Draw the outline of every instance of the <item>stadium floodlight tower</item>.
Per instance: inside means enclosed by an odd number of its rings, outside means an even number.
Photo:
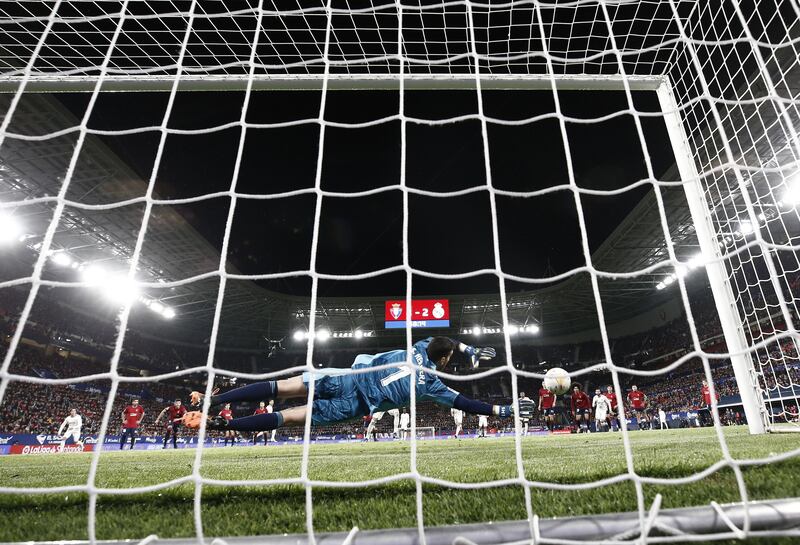
[[[219,289],[205,372],[210,393],[216,374],[214,353],[227,280],[225,261],[237,200],[253,197],[235,193],[247,130],[279,125],[250,123],[247,114],[252,92],[260,90],[321,90],[319,116],[279,124],[283,126],[317,123],[320,129],[314,194],[317,200],[309,270],[312,286],[308,331],[315,332],[318,276],[316,268],[326,131],[326,99],[331,90],[398,89],[400,98],[397,114],[359,126],[401,121],[400,183],[390,189],[403,191],[404,270],[410,307],[413,275],[408,256],[408,198],[416,190],[406,183],[406,129],[409,123],[429,125],[477,120],[481,123],[486,183],[476,190],[487,191],[491,203],[495,273],[498,277],[507,366],[514,398],[518,398],[517,378],[543,376],[516,368],[512,364],[504,273],[501,267],[496,196],[535,198],[554,189],[518,193],[502,192],[493,186],[488,126],[558,121],[569,175],[558,189],[573,194],[606,357],[617,394],[622,395],[620,375],[643,372],[614,365],[597,281],[617,275],[593,268],[582,204],[583,196],[614,193],[579,188],[574,176],[567,127],[569,123],[600,123],[602,118],[575,120],[561,112],[561,92],[623,92],[628,105],[616,115],[630,115],[636,125],[649,183],[653,186],[666,246],[664,263],[626,275],[645,276],[672,271],[692,330],[692,357],[700,357],[707,378],[718,360],[730,356],[751,434],[788,427],[800,388],[789,366],[796,360],[800,224],[796,201],[800,155],[797,90],[800,84],[800,6],[796,0],[585,0],[558,1],[522,0],[357,0],[95,1],[5,2],[0,11],[0,89],[12,96],[0,126],[0,161],[11,142],[48,139],[71,131],[78,135],[70,164],[57,193],[45,197],[55,208],[29,282],[32,288],[0,370],[0,402],[13,377],[8,371],[42,279],[42,270],[64,209],[82,204],[67,201],[68,189],[85,139],[116,132],[93,130],[90,121],[100,92],[164,91],[169,94],[161,125],[120,130],[127,134],[154,132],[160,139],[146,195],[128,202],[146,205],[127,277],[133,280],[154,203],[153,190],[167,136],[177,133],[203,134],[238,126],[241,136],[229,193],[231,200],[218,271]],[[422,476],[417,467],[417,427],[411,396],[411,471],[363,483],[366,488],[403,478],[415,481],[417,528],[384,531],[385,543],[475,542],[628,539],[651,542],[653,529],[659,529],[658,542],[681,541],[687,534],[704,533],[707,540],[792,533],[786,521],[797,523],[797,502],[750,503],[738,460],[729,453],[718,419],[714,418],[723,457],[715,469],[729,468],[736,474],[741,504],[725,507],[713,505],[685,511],[660,511],[660,496],[648,507],[642,486],[671,484],[673,480],[642,477],[634,466],[631,439],[623,426],[626,472],[610,480],[572,484],[533,481],[527,476],[519,433],[514,441],[517,477],[474,487],[522,486],[527,520],[517,523],[431,529],[424,524],[423,486],[471,486]],[[662,187],[682,184],[724,332],[725,353],[705,354],[698,337],[662,197]],[[594,516],[565,523],[538,519],[531,500],[533,491],[596,488],[623,481],[635,487],[637,510],[628,516]],[[90,92],[91,97],[80,125],[50,135],[29,135],[13,131],[15,114],[26,92]],[[179,131],[169,127],[170,114],[178,91],[245,91],[240,120],[229,125]],[[477,114],[446,120],[413,119],[405,113],[405,93],[418,89],[470,89],[476,91]],[[554,106],[549,115],[520,120],[490,119],[484,111],[483,91],[520,89],[550,92]],[[665,120],[681,180],[657,181],[641,122],[646,116]],[[305,428],[301,477],[273,481],[305,487],[308,541],[315,544],[314,487],[361,486],[309,478],[310,421]],[[244,486],[251,481],[220,481],[201,475],[203,427],[191,475],[179,481],[193,483],[196,538],[204,543],[202,496],[203,486]],[[94,451],[87,486],[69,488],[89,495],[89,540],[94,543],[97,497],[105,492],[95,482],[101,449]],[[111,369],[112,393],[121,379],[116,373],[130,306],[123,313]],[[637,111],[634,92],[657,92],[661,112]],[[102,445],[114,404],[112,395],[106,405],[98,441]],[[307,371],[314,371],[311,358],[316,335],[308,335]],[[360,543],[357,528],[337,542]],[[32,204],[6,200],[0,210]],[[674,484],[700,481],[706,474],[695,474]],[[96,211],[122,205],[111,203],[91,206]],[[1,493],[27,493],[5,487]],[[405,333],[410,347],[411,320]],[[209,198],[205,194],[180,203]]]

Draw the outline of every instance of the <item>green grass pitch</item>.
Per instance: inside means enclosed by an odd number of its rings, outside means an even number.
[[[234,487],[205,485],[202,512],[206,536],[258,535],[306,532],[305,488],[295,485]],[[524,466],[528,479],[564,483],[587,483],[627,472],[621,433],[526,437],[522,442]],[[416,526],[415,483],[411,479],[363,488],[314,488],[314,526],[318,532]],[[97,507],[96,526],[98,539],[141,538],[154,533],[163,538],[193,536],[193,484],[185,484],[145,494],[101,496]],[[80,493],[21,495],[0,494],[0,541],[87,539],[87,495]],[[422,475],[460,482],[478,482],[518,477],[513,439],[484,439],[422,441],[418,445],[418,469]],[[721,449],[713,429],[631,432],[634,469],[643,476],[675,478],[691,475],[722,459]],[[423,488],[424,519],[426,526],[521,519],[526,517],[523,489],[519,485],[473,490],[458,490],[425,484]],[[309,479],[348,482],[378,478],[410,470],[410,444],[401,442],[310,446]],[[271,479],[301,476],[301,446],[261,446],[211,449],[203,453],[202,475],[216,479]],[[99,487],[119,488],[147,486],[190,474],[195,450],[108,452],[101,455],[96,482]],[[8,456],[0,458],[0,482],[2,486],[33,487],[85,484],[92,455],[82,454]],[[579,491],[532,490],[533,511],[543,517],[565,516],[635,510],[634,484],[627,482]],[[665,508],[741,500],[732,470],[725,468],[700,481],[685,485],[644,486],[647,502],[661,492]],[[751,500],[800,496],[800,457],[784,461],[744,469],[744,476]],[[741,459],[760,458],[800,448],[800,434],[751,436],[742,427],[724,429],[732,456]]]

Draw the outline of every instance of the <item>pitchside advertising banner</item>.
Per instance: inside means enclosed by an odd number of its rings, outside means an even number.
[[[432,299],[418,300],[414,299],[412,303],[410,320],[412,328],[442,328],[450,326],[449,315],[449,301],[445,299]],[[385,304],[385,328],[405,328],[409,318],[406,307],[406,300],[387,300]]]
[[[47,434],[0,434],[0,455],[9,454],[55,454],[60,452],[60,436]],[[150,450],[161,449],[163,444],[163,436],[137,436],[135,450]],[[87,452],[97,449],[97,435],[82,436],[83,448],[69,441],[64,448],[64,452]],[[110,435],[105,437],[103,450],[119,449],[120,435]],[[178,437],[177,442],[180,447],[197,445],[197,437]],[[206,443],[210,446],[216,443],[216,438],[206,438]],[[130,441],[128,440],[125,449],[129,448]]]

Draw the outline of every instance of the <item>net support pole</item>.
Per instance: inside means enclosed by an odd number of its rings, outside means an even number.
[[[741,321],[736,310],[733,294],[714,230],[709,207],[695,163],[690,152],[690,145],[672,89],[670,80],[666,75],[656,91],[687,201],[727,347],[741,399],[751,434],[763,434],[766,430],[766,408],[760,393],[749,353],[745,352],[747,345]]]

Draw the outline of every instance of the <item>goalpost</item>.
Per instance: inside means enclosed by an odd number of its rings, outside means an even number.
[[[555,118],[564,141],[569,177],[559,188],[574,195],[587,273],[590,277],[607,366],[618,396],[622,396],[621,375],[650,376],[665,372],[630,369],[613,362],[599,286],[600,279],[661,274],[663,287],[676,283],[691,330],[691,352],[669,368],[699,356],[713,392],[712,366],[729,357],[751,434],[796,429],[800,383],[797,362],[799,288],[793,280],[800,271],[800,148],[797,86],[800,81],[800,5],[796,0],[725,0],[718,6],[694,0],[605,0],[476,2],[457,0],[429,3],[324,1],[215,3],[209,9],[200,2],[72,2],[60,0],[9,5],[0,16],[0,90],[12,96],[0,126],[0,161],[8,143],[52,139],[56,134],[29,136],[11,131],[14,116],[24,93],[84,91],[91,95],[81,124],[68,130],[78,135],[70,164],[57,193],[35,201],[51,203],[55,209],[30,278],[1,282],[0,287],[26,284],[32,287],[0,371],[0,404],[11,382],[71,383],[89,380],[84,377],[57,380],[16,375],[9,370],[39,288],[57,284],[41,277],[59,222],[67,207],[87,207],[67,197],[81,149],[89,137],[102,133],[89,127],[92,110],[101,92],[163,91],[170,94],[161,125],[131,129],[127,134],[155,132],[161,140],[145,196],[127,202],[145,204],[127,275],[133,282],[155,201],[153,191],[166,138],[177,131],[168,126],[176,94],[183,90],[245,91],[241,118],[234,124],[242,133],[228,194],[231,200],[218,268],[204,276],[220,279],[207,362],[196,370],[208,375],[208,395],[217,376],[265,379],[315,369],[311,360],[315,337],[309,336],[306,365],[269,374],[232,373],[215,368],[214,355],[226,282],[234,276],[225,270],[227,250],[237,201],[254,197],[235,191],[247,130],[270,125],[248,123],[247,109],[254,90],[321,90],[319,116],[285,124],[318,123],[320,130],[314,194],[316,200],[310,267],[312,309],[316,308],[321,274],[315,269],[322,201],[331,194],[320,188],[326,128],[336,125],[325,118],[327,94],[336,89],[398,89],[400,98],[398,114],[369,124],[401,121],[401,190],[403,195],[403,270],[406,278],[406,304],[410,307],[413,275],[449,277],[411,267],[408,252],[408,195],[449,196],[410,188],[406,179],[406,127],[411,123],[432,125],[476,119],[481,125],[486,183],[477,189],[490,195],[495,265],[504,326],[508,325],[506,281],[512,277],[501,268],[496,196],[534,198],[547,192],[512,193],[493,187],[488,126],[538,122],[492,119],[483,112],[483,90],[541,89],[552,93]],[[571,539],[620,542],[638,537],[640,543],[675,542],[685,538],[725,539],[764,535],[799,535],[797,499],[763,503],[749,502],[741,468],[799,455],[798,450],[777,457],[748,460],[733,458],[727,447],[717,412],[713,411],[722,457],[715,468],[729,467],[736,474],[741,504],[723,507],[715,503],[696,510],[661,510],[659,495],[653,505],[645,505],[642,483],[675,484],[703,479],[705,472],[682,479],[644,478],[635,470],[627,428],[622,431],[627,471],[616,480],[634,483],[638,510],[623,517],[595,516],[563,522],[539,520],[531,501],[533,489],[575,490],[606,485],[602,482],[571,484],[533,482],[526,476],[519,433],[515,437],[516,479],[479,484],[483,487],[517,484],[523,488],[527,520],[505,526],[430,529],[422,514],[423,484],[469,487],[422,476],[417,469],[417,442],[430,428],[416,426],[416,404],[411,387],[410,471],[400,476],[416,483],[417,528],[380,534],[394,542],[508,542],[562,543]],[[648,176],[642,183],[653,185],[665,242],[660,261],[640,270],[616,274],[593,267],[581,198],[612,193],[579,188],[572,171],[567,123],[600,121],[571,119],[561,111],[559,92],[622,91],[639,137]],[[684,277],[687,264],[676,255],[661,189],[682,185],[724,333],[724,351],[704,352],[692,314]],[[416,89],[475,89],[477,114],[443,121],[410,118],[405,111],[404,95]],[[680,175],[679,183],[657,180],[641,123],[646,116],[664,119]],[[310,420],[305,426],[301,478],[284,480],[305,487],[307,542],[316,543],[313,515],[314,487],[338,485],[309,479]],[[131,307],[124,305],[109,374],[111,385],[99,436],[107,435],[116,389],[128,379],[117,372]],[[201,475],[203,427],[191,472],[181,482],[193,482],[196,540],[206,541],[201,510],[203,486],[222,484]],[[95,517],[99,495],[113,493],[95,484],[101,448],[93,453],[87,484],[69,489],[89,494],[89,541],[96,542]],[[543,375],[514,368],[507,326],[503,341],[513,397],[518,398],[517,378]],[[636,109],[633,91],[657,92],[661,112],[643,112]],[[31,201],[0,201],[0,212],[32,205]],[[157,290],[199,281],[200,277],[166,284],[141,284]],[[0,494],[38,493],[0,483]],[[491,372],[445,377],[463,381],[487,377]],[[357,528],[341,540],[357,543]],[[415,377],[413,361],[407,363],[412,386]],[[119,202],[92,207],[112,211]],[[407,348],[411,347],[411,322],[406,329]],[[310,312],[309,325],[313,332],[317,314]],[[537,285],[551,279],[520,279]],[[149,379],[187,374],[185,370]]]

